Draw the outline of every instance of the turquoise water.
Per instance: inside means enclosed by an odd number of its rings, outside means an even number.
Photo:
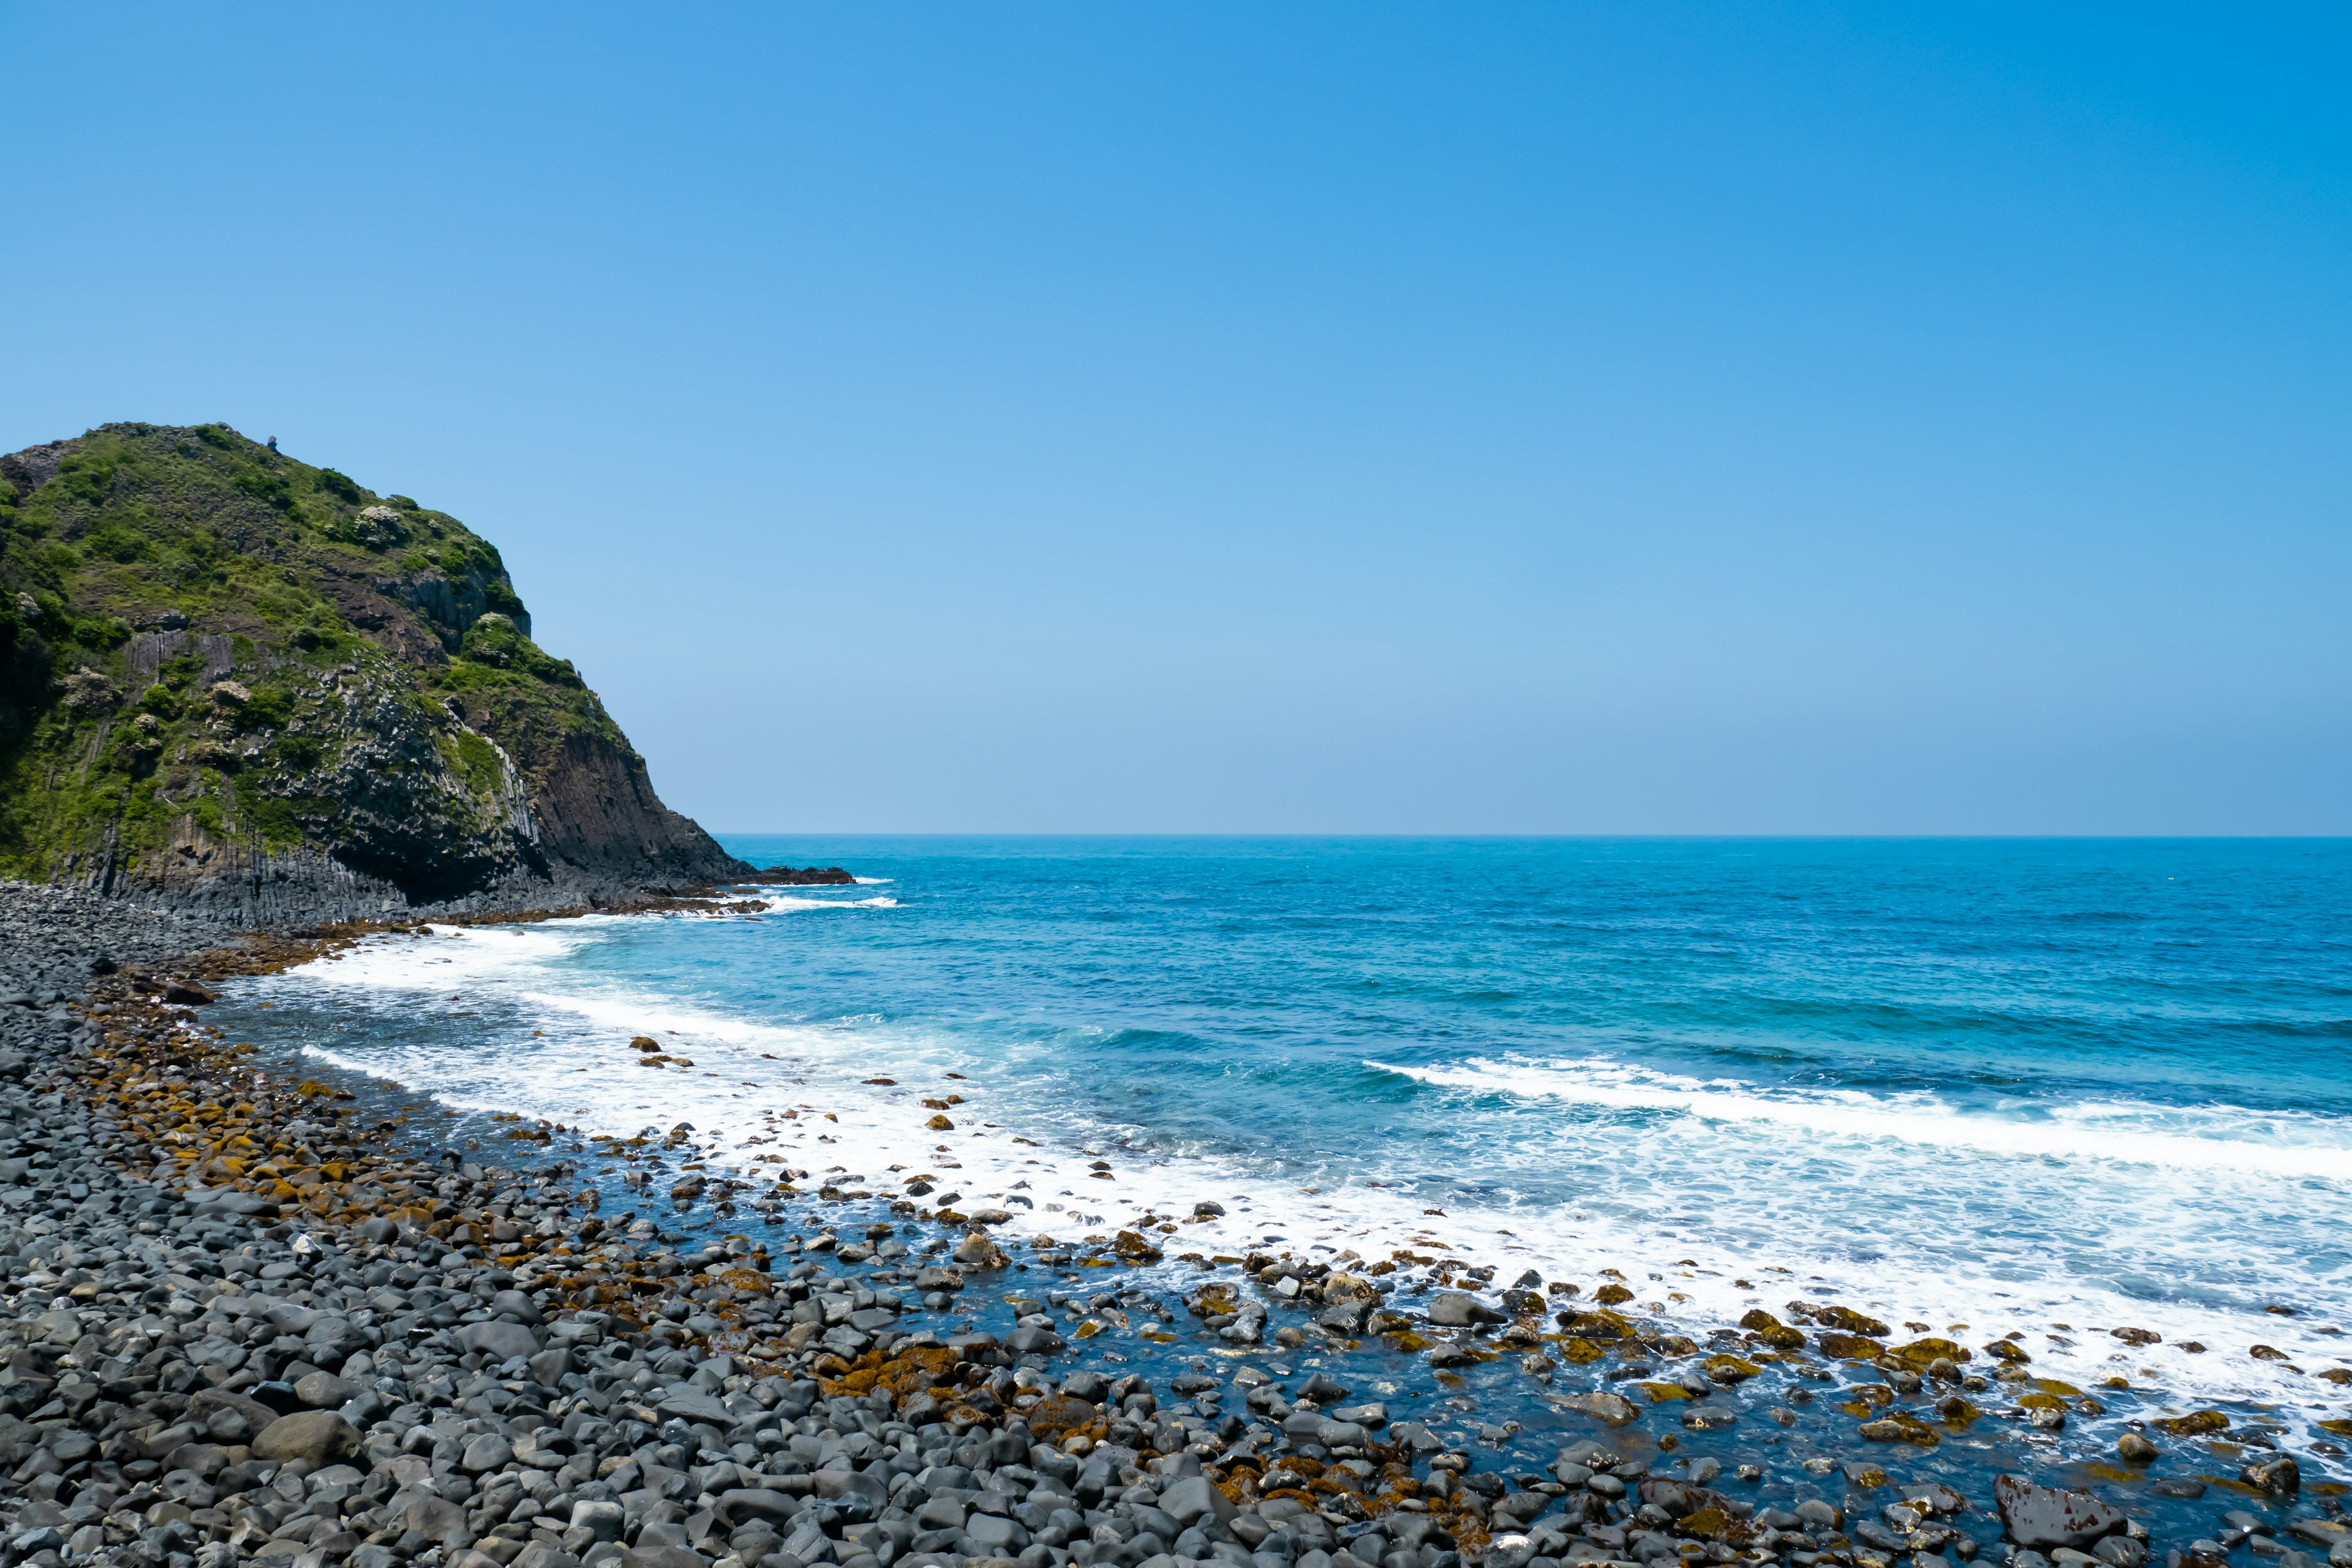
[[[1831,1299],[1974,1342],[2023,1331],[2040,1368],[2082,1385],[2120,1375],[2171,1401],[2266,1401],[2294,1433],[2352,1409],[2315,1372],[2346,1363],[2352,1274],[2342,1220],[2352,1173],[2352,845],[2345,842],[1372,840],[730,837],[728,847],[755,860],[847,865],[863,886],[782,891],[759,917],[602,919],[394,940],[257,986],[249,996],[332,1005],[247,1018],[342,1065],[430,1090],[461,1110],[520,1110],[614,1132],[689,1121],[744,1160],[781,1151],[792,1167],[882,1183],[923,1170],[982,1200],[1027,1205],[1014,1226],[1072,1235],[1214,1198],[1232,1212],[1202,1243],[1361,1251],[1442,1244],[1500,1267],[1594,1285],[1609,1267],[1697,1335],[1753,1306]],[[915,1096],[961,1092],[951,1135],[928,1131]],[[695,1067],[642,1071],[625,1042],[641,1032]],[[2136,1350],[2104,1331],[2151,1327],[2166,1342]]]

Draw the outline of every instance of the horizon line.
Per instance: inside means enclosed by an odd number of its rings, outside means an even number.
[[[795,829],[705,829],[714,837],[752,837],[1211,839],[1298,840],[1303,839],[1612,842],[1883,842],[2326,843],[2352,842],[2352,833],[2099,833],[1958,832],[1876,833],[1605,832],[1289,831],[1153,830]]]

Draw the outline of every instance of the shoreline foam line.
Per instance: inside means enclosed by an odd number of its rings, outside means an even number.
[[[1972,1113],[1928,1093],[1885,1097],[1860,1091],[1819,1091],[1811,1097],[1723,1079],[1701,1080],[1645,1071],[1600,1058],[1538,1063],[1473,1058],[1458,1067],[1418,1067],[1366,1059],[1365,1066],[1435,1087],[1630,1110],[1676,1110],[1704,1121],[1767,1123],[1798,1131],[1870,1142],[1887,1138],[1948,1150],[2063,1160],[2101,1160],[2229,1174],[2246,1173],[2352,1184],[2352,1146],[2261,1143],[2232,1138],[2204,1138],[2160,1130],[2146,1124],[2185,1115],[2175,1108],[2119,1102],[2052,1109],[2032,1119],[2002,1120]],[[2215,1106],[2195,1113],[2216,1122],[2232,1115],[2244,1124],[2294,1122],[2293,1114]],[[2079,1142],[2085,1123],[2136,1119],[2144,1124],[2135,1128],[2100,1128],[2095,1146]],[[2053,1133],[2079,1140],[2053,1147]],[[2315,1128],[2344,1129],[2309,1118]]]
[[[2137,1300],[2104,1290],[1945,1270],[1933,1280],[1936,1307],[1923,1312],[1929,1280],[1887,1280],[1883,1261],[1810,1257],[1792,1248],[1729,1249],[1718,1240],[1584,1213],[1539,1235],[1540,1217],[1507,1206],[1464,1206],[1433,1215],[1420,1196],[1382,1189],[1279,1180],[1225,1155],[1137,1149],[1150,1132],[1043,1116],[1016,1127],[987,1124],[993,1089],[968,1079],[953,1084],[970,1101],[952,1137],[925,1133],[916,1106],[945,1079],[874,1090],[845,1058],[861,1042],[821,1030],[712,1016],[709,1032],[679,1035],[696,1067],[679,1071],[620,1068],[630,1054],[614,1039],[596,1047],[597,1059],[635,1074],[625,1100],[559,1111],[565,1121],[625,1138],[649,1123],[688,1119],[750,1173],[749,1149],[788,1153],[793,1166],[814,1171],[952,1170],[967,1191],[994,1202],[1030,1199],[1013,1228],[1054,1234],[1071,1224],[1113,1224],[1147,1211],[1181,1213],[1206,1198],[1233,1211],[1196,1235],[1199,1245],[1245,1250],[1269,1232],[1305,1257],[1441,1247],[1512,1269],[1533,1266],[1552,1278],[1584,1279],[1609,1266],[1629,1273],[1668,1317],[1701,1334],[1758,1305],[1779,1311],[1783,1295],[1857,1302],[1885,1315],[1968,1321],[1987,1337],[2015,1328],[2045,1334],[2050,1322],[2143,1325],[2177,1340],[2215,1333],[2231,1316],[2194,1302]],[[339,963],[312,964],[257,985],[293,990],[385,988],[427,995],[441,988],[448,969],[470,970],[478,984],[530,951],[512,927],[446,928],[438,940],[370,939]],[[2089,1334],[2037,1350],[2037,1362],[2085,1381],[2163,1360],[2164,1386],[2198,1397],[2315,1404],[2313,1384],[2240,1355],[2136,1352]],[[545,1115],[562,1077],[581,1077],[579,1060],[566,1057],[563,1069],[490,1088],[435,1088],[436,1098]],[[2297,1325],[2273,1321],[2264,1330],[2300,1361],[2342,1354]],[[382,1058],[311,1047],[349,1069],[383,1077]],[[755,1049],[790,1030],[803,1040],[788,1060]],[[1768,1291],[1736,1289],[1738,1276],[1778,1265]],[[1088,1156],[1116,1155],[1117,1181],[1095,1184]],[[545,966],[532,961],[536,986],[515,993],[518,1003],[541,1008]],[[452,949],[479,948],[483,963],[436,963]],[[657,1000],[641,994],[617,1005],[613,1020]],[[593,917],[611,927],[662,916]],[[599,1018],[593,1027],[617,1033],[624,1025]],[[554,944],[570,952],[593,932]]]

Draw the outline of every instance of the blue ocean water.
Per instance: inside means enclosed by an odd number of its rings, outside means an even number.
[[[757,916],[602,918],[392,940],[253,986],[234,1004],[318,1002],[240,1022],[467,1110],[519,1110],[620,1133],[688,1120],[737,1153],[880,1184],[920,1173],[1025,1208],[1018,1224],[1068,1235],[1216,1199],[1233,1212],[1201,1242],[1382,1254],[1429,1246],[1591,1287],[1608,1267],[1696,1334],[1757,1306],[1832,1299],[1969,1342],[2022,1331],[2041,1369],[2084,1385],[2118,1375],[2175,1399],[2258,1401],[2303,1424],[2352,1415],[2342,1390],[2313,1375],[2351,1359],[2352,1268],[2343,1220],[2352,1177],[2352,844],[2337,841],[1892,841],[726,837],[751,860],[846,865],[860,887],[781,889]],[[641,1071],[625,1042],[643,1032],[694,1067]],[[954,1091],[953,1133],[933,1133],[914,1098]],[[2105,1330],[2154,1328],[2165,1342],[2136,1349]]]

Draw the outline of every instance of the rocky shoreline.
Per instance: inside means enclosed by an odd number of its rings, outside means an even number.
[[[10,1563],[467,1568],[1444,1568],[1606,1563],[1945,1568],[1960,1560],[2087,1568],[2273,1559],[2284,1568],[2352,1567],[2339,1484],[2311,1482],[2273,1438],[2208,1412],[2126,1436],[2117,1468],[2053,1461],[1964,1493],[1924,1473],[1906,1485],[1868,1454],[1926,1454],[2007,1392],[2030,1432],[2061,1426],[2084,1399],[2033,1391],[2022,1365],[1931,1337],[1892,1345],[1886,1327],[1841,1307],[1810,1308],[1805,1329],[1765,1312],[1702,1347],[1624,1314],[1632,1291],[1523,1278],[1506,1288],[1466,1262],[1200,1258],[1178,1289],[1150,1226],[1033,1260],[1073,1289],[1046,1289],[989,1231],[1007,1218],[778,1186],[768,1201],[832,1204],[825,1223],[702,1242],[632,1215],[612,1219],[551,1126],[514,1125],[509,1164],[464,1148],[407,1149],[339,1084],[271,1074],[201,1019],[215,984],[311,959],[361,928],[228,940],[217,922],[48,889],[8,887],[0,902],[0,1268],[10,1310],[0,1402],[0,1550]],[[1455,1379],[1490,1368],[1538,1381],[1607,1360],[1624,1386],[1547,1392],[1564,1439],[1540,1469],[1496,1465],[1513,1422],[1460,1442],[1387,1405],[1381,1355]],[[1832,1398],[1855,1417],[1853,1459],[1796,1458],[1779,1444],[1797,1410],[1741,1404],[1738,1390],[1784,1375],[1790,1406]],[[2233,1460],[2221,1476],[2147,1479],[2160,1443]],[[727,1178],[682,1174],[672,1202],[727,1201]],[[1096,1335],[1132,1318],[1145,1371]],[[1266,1362],[1268,1348],[1302,1361],[1327,1348],[1344,1378]],[[705,1164],[683,1128],[657,1142],[684,1164]]]

